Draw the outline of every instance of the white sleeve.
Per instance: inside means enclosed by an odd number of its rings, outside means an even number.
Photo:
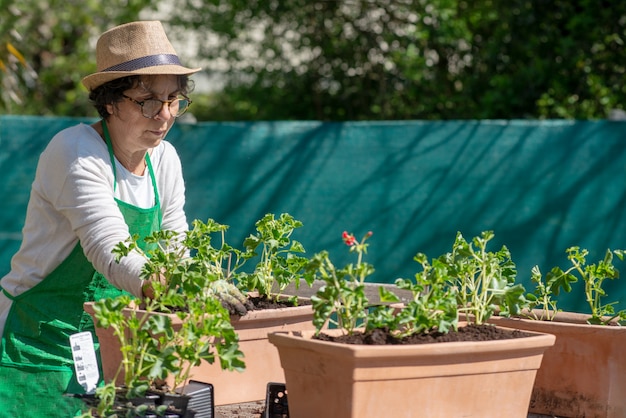
[[[63,131],[56,135],[41,155],[39,161],[29,200],[20,248],[11,261],[11,270],[2,280],[2,287],[13,295],[17,295],[35,286],[42,280],[68,256],[79,241],[89,262],[115,286],[141,297],[141,271],[145,261],[139,254],[131,254],[117,263],[111,251],[115,246],[129,237],[129,230],[114,198],[113,175],[108,150],[105,143],[91,127],[82,124]],[[163,152],[159,161],[154,168],[163,216],[162,228],[183,231],[187,230],[187,223],[184,211],[185,191],[180,160],[172,145],[163,141]]]
[[[41,192],[51,203],[52,207],[66,219],[80,242],[87,259],[91,262],[96,270],[100,272],[115,286],[130,292],[136,296],[141,296],[141,287],[140,272],[145,261],[139,254],[132,254],[122,259],[120,263],[116,262],[112,250],[118,243],[125,240],[130,236],[128,228],[113,196],[113,175],[107,152],[94,153],[92,149],[86,149],[80,146],[67,147],[68,141],[58,141],[51,144],[41,158],[39,163]],[[97,144],[97,150],[102,152],[102,144]]]

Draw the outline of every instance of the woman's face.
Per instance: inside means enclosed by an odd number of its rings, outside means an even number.
[[[112,140],[125,148],[127,152],[143,152],[158,145],[165,136],[176,119],[170,113],[168,104],[164,104],[157,115],[152,118],[143,117],[141,105],[135,103],[150,99],[157,99],[162,101],[173,100],[179,93],[178,77],[174,75],[156,75],[154,76],[143,76],[136,86],[124,92],[125,98],[120,102],[113,104],[107,105],[107,109],[111,116],[107,119],[107,124],[111,133]]]

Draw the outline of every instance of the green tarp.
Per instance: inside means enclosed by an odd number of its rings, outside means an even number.
[[[254,223],[265,214],[287,212],[305,224],[293,237],[303,243],[309,255],[327,248],[337,266],[353,260],[340,238],[344,229],[360,237],[368,231],[373,231],[367,259],[377,269],[370,281],[392,282],[398,277],[412,278],[419,266],[412,258],[419,251],[432,258],[450,250],[457,230],[469,239],[485,230],[494,230],[493,250],[504,244],[510,249],[522,283],[530,290],[530,269],[537,264],[544,273],[554,266],[569,267],[564,250],[575,245],[589,249],[591,263],[602,257],[607,248],[626,248],[626,187],[626,122],[596,121],[462,121],[432,122],[414,121],[326,123],[317,122],[177,123],[168,136],[181,155],[187,188],[187,211],[189,219],[213,219],[230,226],[226,239],[235,246],[254,230]],[[79,119],[0,116],[0,132],[3,204],[0,220],[0,275],[8,271],[10,257],[18,247],[28,195],[39,153],[58,130],[76,123]],[[620,302],[619,308],[626,308],[626,278],[607,283],[608,299]],[[562,308],[588,311],[581,291],[562,300]]]

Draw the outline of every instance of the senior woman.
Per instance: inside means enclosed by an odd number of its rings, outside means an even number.
[[[141,271],[145,260],[137,254],[125,257],[117,264],[111,251],[115,245],[134,234],[145,236],[159,229],[186,231],[188,226],[184,211],[185,191],[180,160],[174,148],[164,138],[174,123],[189,107],[190,75],[200,70],[182,66],[159,21],[144,21],[125,24],[107,31],[99,38],[96,49],[97,72],[84,78],[83,83],[90,92],[90,98],[103,119],[90,125],[81,123],[56,134],[40,157],[27,210],[21,247],[11,261],[11,270],[0,282],[0,328],[2,335],[0,350],[0,414],[13,417],[70,417],[80,408],[79,401],[63,394],[82,392],[74,373],[69,335],[93,329],[93,323],[82,307],[84,302],[127,292],[137,297],[151,296],[150,281],[141,280]]]

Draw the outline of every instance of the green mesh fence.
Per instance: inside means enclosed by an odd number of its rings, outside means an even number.
[[[359,237],[373,230],[367,260],[377,268],[370,281],[391,283],[398,277],[412,278],[419,267],[412,257],[419,251],[433,257],[450,250],[457,230],[469,239],[484,230],[494,230],[493,249],[506,244],[517,266],[520,280],[530,289],[530,269],[537,264],[544,273],[556,265],[567,267],[566,248],[576,245],[589,249],[592,262],[603,256],[607,248],[626,248],[626,212],[622,209],[626,200],[626,123],[605,121],[426,121],[326,123],[312,122],[285,122],[176,124],[167,138],[179,149],[187,184],[187,212],[190,220],[212,218],[230,226],[226,239],[236,246],[254,229],[254,222],[267,213],[288,212],[305,224],[293,237],[303,243],[309,255],[326,248],[337,265],[353,260],[340,239],[344,229]],[[3,205],[0,220],[0,273],[8,272],[10,256],[18,247],[25,208],[39,153],[56,131],[81,121],[74,119],[0,116],[0,129]],[[608,299],[626,309],[626,283],[624,279],[607,283]],[[587,311],[581,291],[562,299],[562,308]]]

